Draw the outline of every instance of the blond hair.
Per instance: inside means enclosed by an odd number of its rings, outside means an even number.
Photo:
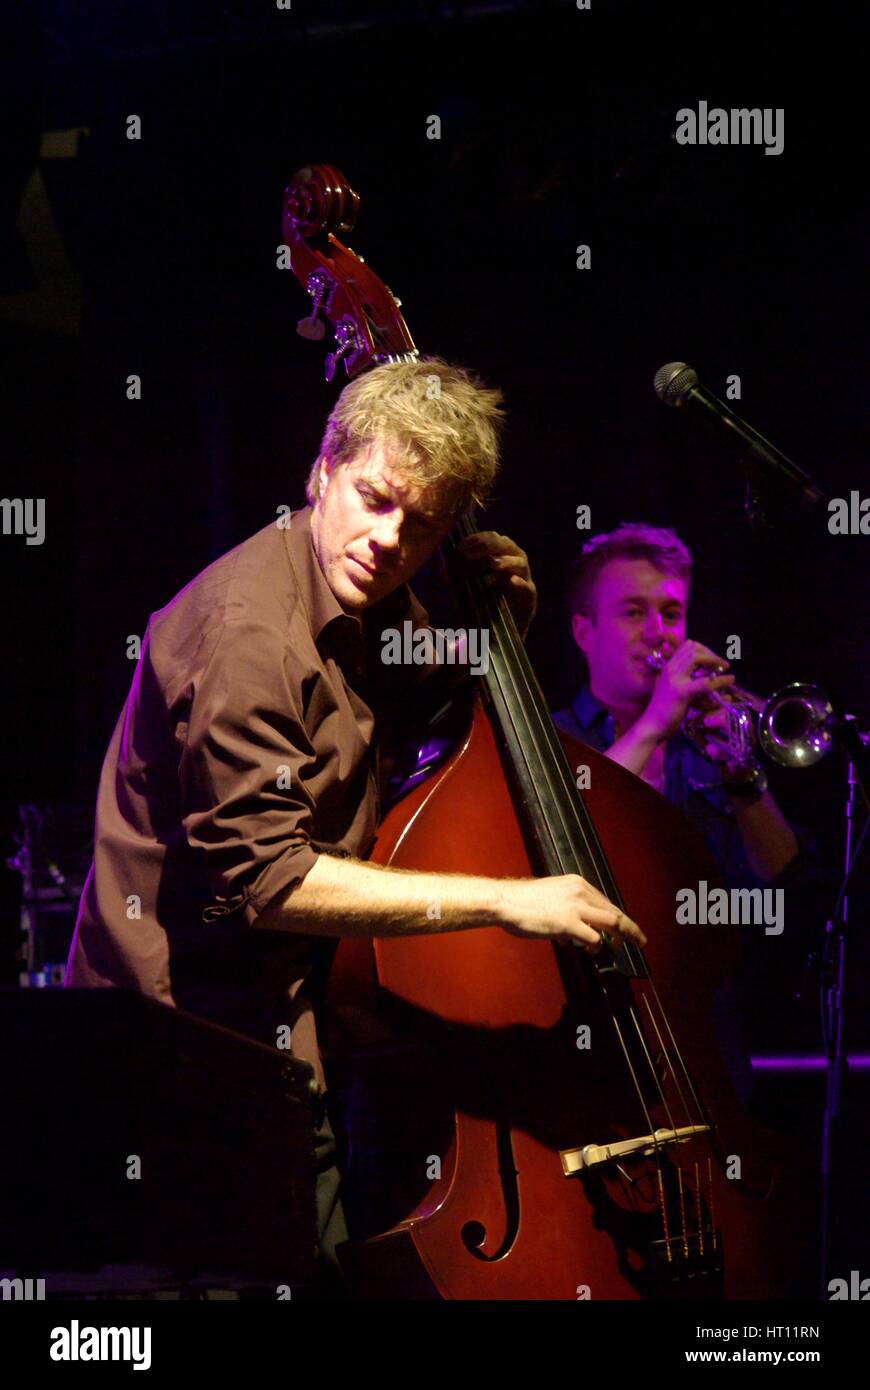
[[[343,464],[377,444],[386,445],[393,462],[410,484],[424,488],[451,484],[456,490],[454,509],[458,514],[473,504],[485,505],[499,468],[499,438],[504,419],[501,390],[487,388],[476,376],[435,356],[415,361],[382,364],[351,381],[340,394],[328,418],[317,459],[307,480],[306,495],[313,506],[320,492],[320,461],[324,456],[334,465]]]

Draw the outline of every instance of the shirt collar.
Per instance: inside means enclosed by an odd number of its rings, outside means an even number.
[[[609,712],[603,704],[594,696],[588,683],[583,685],[573,703],[572,707],[579,726],[586,732],[597,723],[603,725],[606,720],[610,718]]]
[[[575,716],[580,727],[585,731],[596,726],[606,728],[608,719],[615,736],[615,725],[611,714],[592,692],[590,686],[587,682],[581,688],[572,706]],[[668,742],[669,750],[677,748],[690,750],[701,757],[691,742],[686,737],[679,728]]]

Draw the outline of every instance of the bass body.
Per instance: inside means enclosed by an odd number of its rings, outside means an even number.
[[[718,982],[732,970],[739,947],[733,927],[676,925],[676,893],[701,881],[716,882],[716,868],[684,818],[648,786],[596,751],[560,736],[571,768],[589,767],[586,801],[626,909],[647,934],[648,978],[612,976],[575,947],[513,937],[498,927],[448,934],[340,942],[330,978],[330,1037],[340,1041],[344,1076],[353,1073],[358,1104],[368,1108],[369,1151],[361,1176],[388,1227],[343,1248],[342,1261],[359,1296],[374,1298],[517,1299],[764,1298],[788,1296],[804,1243],[796,1213],[807,1196],[796,1166],[779,1137],[758,1124],[739,1102],[720,1055],[712,1005]],[[524,878],[536,873],[496,735],[479,700],[466,739],[448,763],[387,813],[370,858],[393,867]],[[565,1172],[587,1147],[630,1143],[655,1132],[689,1130],[699,1117],[686,1088],[693,1087],[709,1131]],[[630,1033],[637,1018],[657,1081],[644,1079],[640,1098],[626,1081],[626,1055],[614,1032]],[[644,1043],[631,1048],[639,1074],[645,1066]],[[653,981],[660,1009],[646,1007]]]

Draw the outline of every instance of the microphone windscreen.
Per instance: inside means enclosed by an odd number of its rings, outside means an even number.
[[[673,362],[661,367],[655,376],[654,385],[657,396],[661,403],[672,406],[679,406],[684,402],[692,388],[698,384],[698,377],[694,369],[681,362]]]

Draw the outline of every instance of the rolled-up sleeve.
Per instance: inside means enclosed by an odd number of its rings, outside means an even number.
[[[183,825],[190,847],[201,856],[213,901],[202,914],[203,922],[241,911],[246,925],[252,925],[269,902],[280,890],[298,886],[319,856],[312,842],[313,803],[305,788],[305,770],[315,759],[300,714],[292,653],[277,628],[245,619],[227,622],[193,693],[186,742],[179,766]]]

